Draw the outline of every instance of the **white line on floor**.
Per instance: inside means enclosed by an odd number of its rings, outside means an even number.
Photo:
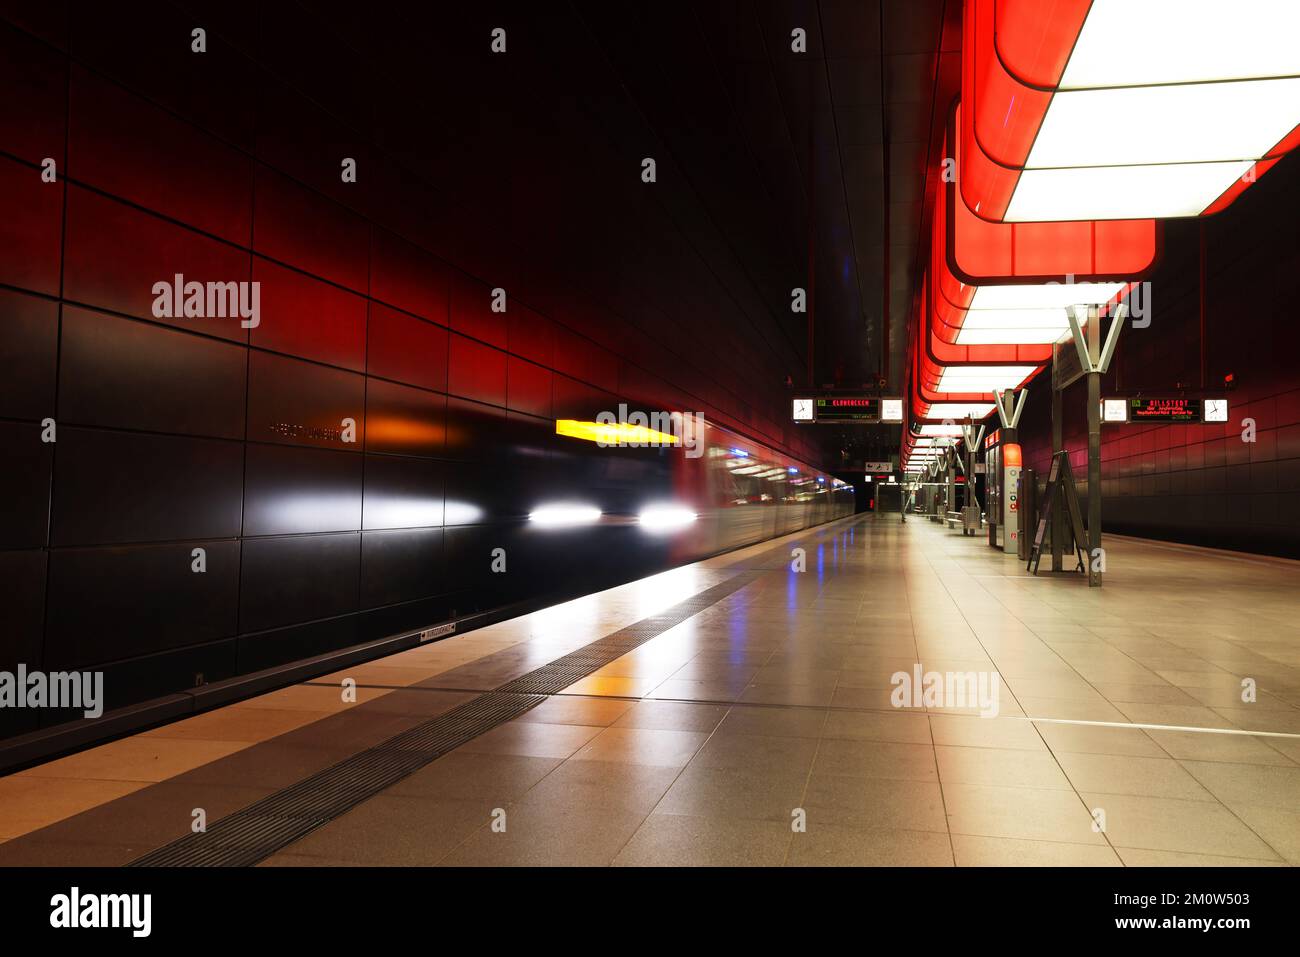
[[[1155,724],[1048,718],[1025,716],[1015,716],[1022,720],[1061,724],[1158,730],[1189,732],[1226,734],[1290,738],[1300,738],[1300,734],[1295,733],[1184,726],[1174,726]]]

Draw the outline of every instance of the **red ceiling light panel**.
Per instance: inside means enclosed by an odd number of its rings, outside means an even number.
[[[947,126],[944,175],[934,197],[930,256],[918,296],[910,391],[912,421],[928,426],[992,414],[995,392],[1023,387],[1050,363],[1052,346],[1068,333],[1067,307],[1086,304],[1105,309],[1130,295],[1159,258],[1159,219],[1199,217],[1221,211],[1300,141],[1300,1],[1284,0],[966,0],[963,12],[961,95]],[[908,436],[903,457],[924,453],[924,447]]]
[[[962,194],[973,213],[992,221],[1025,222],[1193,217],[1221,211],[1300,140],[1300,3],[1284,0],[966,0],[963,27],[962,99],[968,108],[961,130],[967,161]]]

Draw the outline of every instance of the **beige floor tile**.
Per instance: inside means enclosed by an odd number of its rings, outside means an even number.
[[[939,777],[943,784],[962,784],[1068,790],[1071,786],[1051,752],[1008,749],[937,746],[934,751],[938,762]]]
[[[1149,737],[1172,757],[1187,760],[1252,764],[1293,765],[1289,758],[1269,744],[1271,739],[1259,738],[1244,735],[1148,730]]]
[[[141,736],[122,739],[18,772],[15,777],[55,778],[88,780],[154,782],[161,781],[212,762],[250,746],[248,741],[218,741]]]
[[[1221,719],[1219,727],[1237,727],[1248,730],[1274,732],[1295,735],[1300,735],[1300,712],[1258,711],[1252,710],[1248,707],[1234,708],[1217,707],[1211,710]]]
[[[1228,802],[1229,809],[1249,827],[1277,853],[1290,863],[1300,865],[1300,812],[1290,809],[1235,802]]]
[[[517,799],[561,764],[561,758],[533,757],[506,754],[478,753],[459,749],[440,758],[388,788],[384,793],[397,796],[488,802],[493,806],[501,806]]]
[[[957,784],[943,784],[943,795],[947,808],[949,827],[953,834],[1014,838],[1062,843],[1104,844],[1104,838],[1092,829],[1093,820],[1087,807],[1073,791]]]
[[[500,726],[461,746],[460,751],[548,758],[568,758],[604,729],[598,727],[520,722],[516,721]]]
[[[312,679],[313,685],[329,685],[340,686],[342,681],[350,678],[360,686],[391,687],[407,687],[435,676],[448,669],[434,665],[412,661],[400,663],[390,657],[376,662],[361,664],[327,675]]]
[[[752,684],[743,691],[737,701],[743,704],[781,705],[817,708],[831,705],[833,697],[839,693],[833,685]]]
[[[927,782],[839,776],[814,772],[809,778],[805,799],[809,828],[825,823],[862,827],[875,827],[938,831],[946,831],[943,800],[939,785]]]
[[[1099,691],[1081,678],[1063,678],[1024,677],[1005,680],[1007,688],[1022,702],[1027,698],[1036,699],[1053,699],[1069,701],[1092,702],[1103,698]]]
[[[1225,803],[1241,803],[1300,812],[1300,767],[1284,767],[1272,765],[1238,764],[1186,760],[1181,763],[1191,775],[1219,800]]]
[[[729,703],[738,700],[747,688],[746,684],[740,682],[704,681],[669,679],[655,686],[645,697],[649,699],[662,700],[660,699],[708,702],[720,702]]]
[[[1176,760],[1164,758],[1062,752],[1057,757],[1071,783],[1077,791],[1162,797],[1206,801],[1214,799]]]
[[[897,712],[889,713],[830,710],[822,733],[822,737],[858,740],[927,744],[931,742],[930,721],[924,713],[910,712]]]
[[[1011,717],[985,718],[970,716],[931,715],[930,720],[933,739],[936,745],[969,747],[1004,748],[1024,750],[1046,750],[1046,745],[1030,721]]]
[[[779,659],[760,668],[750,680],[752,684],[763,685],[827,686],[834,688],[839,681],[840,668],[817,667],[811,664],[804,666],[783,663]]]
[[[725,735],[715,734],[704,745],[696,755],[693,763],[703,767],[725,767],[754,772],[773,772],[806,773],[811,767],[819,743],[812,739],[763,735]]]
[[[783,863],[792,832],[789,823],[664,814],[651,814],[618,854],[613,863],[620,866],[648,866],[669,867],[692,866],[778,866]]]
[[[1284,756],[1300,767],[1300,738],[1260,737],[1250,739]],[[1262,760],[1258,763],[1273,763],[1275,762]]]
[[[1220,803],[1089,792],[1083,795],[1088,807],[1104,811],[1106,836],[1113,846],[1152,850],[1178,851],[1219,856],[1276,860],[1279,856],[1248,827]]]
[[[1190,687],[1185,689],[1186,693],[1198,703],[1205,706],[1247,710],[1253,711],[1295,713],[1295,707],[1283,699],[1263,691],[1258,691],[1254,702],[1243,702],[1242,697],[1242,689],[1238,686],[1230,688],[1208,688]]]
[[[1288,867],[1286,862],[1281,860],[1271,861],[1217,856],[1171,851],[1117,847],[1115,851],[1127,867]]]
[[[635,706],[635,702],[618,699],[604,698],[585,698],[567,695],[552,696],[516,720],[523,722],[581,725],[592,727],[611,725]]]
[[[1099,698],[1090,701],[1030,697],[1020,696],[1018,700],[1025,714],[1032,718],[1048,718],[1087,721],[1127,722],[1125,714],[1115,705]]]
[[[281,689],[240,702],[232,707],[239,708],[285,710],[298,710],[335,713],[375,699],[390,693],[387,689],[358,686],[355,690],[355,702],[344,701],[343,688],[341,682],[336,686],[317,684],[301,684]]]
[[[650,814],[681,772],[676,768],[606,762],[595,762],[570,760],[555,768],[519,798],[519,803],[571,812],[597,813],[606,811],[631,814]]]
[[[951,838],[957,866],[964,867],[1096,867],[1123,866],[1119,856],[1107,845],[1069,843],[954,834]]]
[[[948,835],[943,833],[885,828],[861,828],[832,824],[809,827],[806,833],[796,833],[791,840],[787,860],[789,866],[822,866],[877,867],[894,866],[917,867],[953,866],[953,855]]]
[[[173,738],[180,740],[192,740],[261,742],[330,716],[334,712],[316,712],[304,710],[280,710],[264,708],[232,708],[220,709],[168,724],[143,733],[141,737]]]
[[[580,810],[558,809],[552,806],[519,803],[505,809],[505,831],[495,831],[487,826],[481,827],[440,860],[440,864],[450,866],[604,866],[610,864],[644,820],[643,814],[585,808]]]
[[[1146,704],[1167,704],[1189,706],[1195,706],[1199,702],[1185,691],[1173,685],[1131,684],[1102,682],[1095,685],[1096,691],[1112,703],[1126,702]]]
[[[668,789],[655,809],[655,813],[774,821],[790,823],[795,809],[801,806],[808,779],[805,773],[779,772],[756,773],[732,768],[715,768],[691,766],[681,773]]]
[[[634,704],[612,724],[616,727],[651,728],[664,730],[713,731],[726,714],[729,706],[670,701],[646,700]]]
[[[1115,705],[1129,721],[1136,723],[1158,725],[1170,727],[1229,728],[1237,727],[1233,722],[1210,708],[1198,705],[1190,706],[1178,705],[1146,704],[1123,702]]]
[[[1136,728],[1066,724],[1041,721],[1034,724],[1052,751],[1059,752],[1127,755],[1153,757],[1165,757],[1165,753],[1149,735],[1155,733]]]
[[[632,698],[639,698],[644,696],[661,683],[662,677],[648,677],[598,676],[593,675],[578,681],[566,688],[563,693],[574,695],[587,695]]]
[[[756,664],[730,663],[721,663],[705,660],[692,660],[666,675],[664,679],[710,682],[735,683],[747,686],[759,672],[760,666]]]
[[[934,782],[938,780],[933,746],[926,744],[908,744],[839,739],[823,739],[818,749],[814,766],[814,772],[839,776]]]
[[[12,775],[0,780],[0,838],[10,839],[60,821],[148,786],[144,781],[93,780]]]
[[[821,736],[827,721],[828,711],[816,708],[755,707],[741,704],[732,708],[717,727],[717,734],[754,734],[790,737],[817,738]]]
[[[894,704],[894,690],[878,688],[860,688],[840,686],[836,688],[828,703],[834,708],[886,712],[902,712],[925,713],[925,706],[906,703],[900,707]]]
[[[293,854],[346,860],[355,865],[432,866],[477,830],[490,823],[494,808],[488,802],[401,797],[381,794],[361,804],[341,817],[315,830],[285,849]]]
[[[708,738],[708,733],[700,732],[634,728],[605,728],[574,754],[571,760],[609,762],[678,768],[685,766]]]

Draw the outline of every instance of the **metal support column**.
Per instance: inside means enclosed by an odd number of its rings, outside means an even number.
[[[1087,344],[1091,367],[1087,380],[1088,462],[1088,579],[1090,588],[1102,586],[1101,557],[1101,356],[1100,320],[1096,306],[1090,306],[1088,315]]]
[[[1101,517],[1101,417],[1100,378],[1110,366],[1127,313],[1127,305],[1122,303],[1116,307],[1114,319],[1103,349],[1101,342],[1099,309],[1095,306],[1069,306],[1066,311],[1079,361],[1087,380],[1088,460],[1087,466],[1088,486],[1087,552],[1089,587],[1102,586]],[[1087,329],[1081,327],[1086,319]]]
[[[1052,492],[1051,510],[1051,572],[1063,571],[1064,541],[1067,531],[1064,490],[1058,484]],[[1052,393],[1051,409],[1052,427],[1052,451],[1054,455],[1064,448],[1063,435],[1063,390],[1053,388]]]

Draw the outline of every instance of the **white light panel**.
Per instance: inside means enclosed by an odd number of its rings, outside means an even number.
[[[956,421],[965,419],[969,416],[978,421],[993,413],[995,407],[993,403],[973,403],[938,402],[930,404],[924,417],[943,420],[948,419]]]
[[[1064,307],[1075,304],[1105,304],[1117,296],[1125,287],[1125,283],[1083,283],[1051,283],[1035,285],[998,285],[977,287],[957,338],[957,345],[1048,344],[1054,342],[1069,328]]]
[[[1038,368],[1032,365],[1000,366],[979,366],[950,366],[945,368],[935,391],[949,393],[988,393],[1017,387]]]
[[[1020,176],[1005,218],[1009,222],[1056,221],[1094,219],[1161,218],[1197,216],[1254,165],[1248,159],[1220,163],[1026,170]]]
[[[1300,46],[1295,41],[1300,32],[1300,5],[1291,0],[1094,0],[1061,81],[1062,88],[1081,88],[1290,76],[1300,74]]]
[[[1300,78],[1057,92],[1053,97],[1025,166],[1029,169],[1215,162],[1246,159],[1252,161],[1267,154],[1300,121]]]

